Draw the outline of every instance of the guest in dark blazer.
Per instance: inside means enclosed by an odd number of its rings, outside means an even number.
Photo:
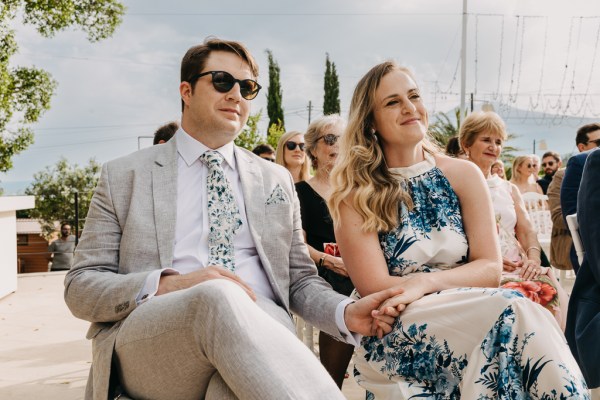
[[[577,213],[577,203],[578,195],[583,169],[590,150],[596,148],[600,145],[600,123],[594,123],[585,125],[578,129],[576,137],[576,145],[581,153],[571,157],[568,161],[562,185],[560,194],[562,213],[564,218],[572,214]],[[574,247],[572,246],[570,256],[572,264],[576,274],[579,268],[579,264]]]
[[[577,211],[580,228],[580,234],[585,251],[584,259],[576,279],[570,300],[567,321],[566,336],[574,356],[578,362],[590,388],[600,387],[600,369],[598,363],[600,359],[600,298],[600,242],[600,215],[598,211],[600,207],[600,151],[590,151],[588,155],[583,173]]]

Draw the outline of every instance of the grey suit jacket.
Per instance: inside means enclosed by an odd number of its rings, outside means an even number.
[[[166,144],[145,149],[105,164],[88,213],[85,228],[75,254],[74,263],[65,280],[65,302],[76,317],[92,322],[87,337],[93,340],[93,361],[86,398],[103,399],[107,399],[115,338],[120,324],[136,307],[136,298],[142,288],[149,273],[157,269],[171,267],[175,232],[177,193],[177,154],[175,138]],[[292,179],[287,170],[275,164],[262,160],[246,150],[236,147],[234,151],[240,176],[249,226],[261,261],[279,305],[288,312],[293,311],[310,323],[337,338],[341,338],[335,323],[335,308],[345,297],[336,293],[319,277],[303,240],[299,206]],[[278,184],[290,201],[272,203],[267,201]]]

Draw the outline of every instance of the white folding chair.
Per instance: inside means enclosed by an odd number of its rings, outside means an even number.
[[[531,221],[537,233],[538,239],[545,253],[548,255],[550,254],[550,242],[552,230],[552,224],[551,213],[548,207],[548,197],[545,195],[533,192],[526,192],[522,196],[525,206]]]
[[[315,354],[314,337],[314,330],[313,326],[305,322],[300,316],[294,315],[295,324],[297,337]]]
[[[579,225],[577,219],[577,214],[567,215],[566,220],[567,224],[572,237],[573,242],[576,252],[579,264],[582,264],[585,252],[581,240],[579,233]]]

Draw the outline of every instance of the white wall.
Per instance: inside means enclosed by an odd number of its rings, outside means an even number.
[[[35,208],[35,198],[32,196],[4,196],[0,198],[0,298],[1,298],[17,290],[17,255],[16,232],[16,210]]]

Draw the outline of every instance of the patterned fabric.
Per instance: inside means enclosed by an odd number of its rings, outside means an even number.
[[[279,204],[284,204],[289,203],[289,200],[287,196],[280,185],[278,183],[267,200],[266,205]]]
[[[200,160],[204,162],[209,169],[207,181],[207,204],[209,220],[209,233],[208,237],[209,251],[208,265],[221,265],[232,272],[235,270],[233,237],[236,231],[241,227],[242,223],[238,207],[234,199],[231,185],[225,175],[221,165],[223,158],[218,152],[209,150],[200,156]]]
[[[489,188],[496,217],[502,256],[514,262],[521,261],[524,252],[516,238],[515,231],[517,220],[515,207],[511,192],[511,184],[495,175],[486,181]],[[561,312],[560,301],[558,289],[559,283],[546,275],[542,275],[535,279],[525,280],[519,276],[520,270],[516,270],[512,272],[502,271],[501,287],[519,291],[526,297],[548,309],[560,323],[564,317]]]
[[[560,329],[548,311],[527,299],[520,292],[504,289],[476,288],[455,288],[427,295],[409,305],[395,322],[392,332],[382,338],[364,337],[357,353],[354,375],[358,383],[367,390],[367,398],[372,400],[413,399],[421,398],[432,399],[590,399],[585,382],[570,352]],[[468,244],[462,221],[459,200],[444,175],[435,165],[432,157],[427,156],[425,161],[408,168],[392,169],[393,173],[403,177],[400,181],[411,193],[415,208],[409,212],[404,206],[400,211],[400,222],[393,231],[379,234],[380,243],[391,275],[406,276],[415,273],[426,273],[453,268],[467,261]]]

